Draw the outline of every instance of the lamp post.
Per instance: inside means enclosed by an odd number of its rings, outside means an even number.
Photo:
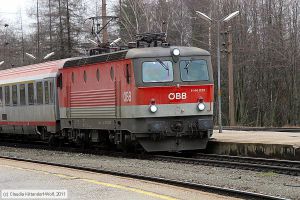
[[[221,86],[220,60],[220,23],[223,22],[228,22],[232,19],[239,14],[239,11],[236,11],[230,14],[224,18],[217,20],[211,18],[205,14],[199,11],[196,11],[200,18],[210,23],[213,21],[217,22],[217,64],[218,82],[218,119],[219,129],[219,133],[222,133],[222,128],[221,103]]]

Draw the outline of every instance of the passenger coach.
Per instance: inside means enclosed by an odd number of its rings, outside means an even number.
[[[0,133],[36,135],[44,138],[59,131],[59,113],[56,92],[56,79],[58,72],[58,68],[61,67],[64,61],[53,61],[55,62],[50,62],[4,70],[0,70],[0,114],[1,118],[0,125]]]

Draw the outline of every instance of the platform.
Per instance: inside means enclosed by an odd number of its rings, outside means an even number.
[[[253,131],[241,131],[225,130],[221,133],[218,132],[218,130],[214,130],[214,133],[208,145],[206,152],[209,153],[229,155],[260,157],[281,159],[300,160],[300,133],[292,132],[275,132]]]
[[[0,199],[7,199],[8,195],[13,196],[17,199],[26,199],[23,196],[29,192],[40,197],[50,197],[46,199],[61,199],[84,200],[100,200],[98,199],[113,200],[117,199],[120,200],[151,200],[162,199],[167,200],[188,199],[195,200],[199,199],[216,200],[235,200],[238,198],[227,197],[216,194],[209,193],[191,189],[183,188],[175,186],[140,180],[84,171],[60,167],[4,159],[0,159]],[[62,191],[64,192],[49,192],[49,190]],[[61,193],[65,194],[62,197]],[[33,198],[36,199],[43,199],[41,198]]]

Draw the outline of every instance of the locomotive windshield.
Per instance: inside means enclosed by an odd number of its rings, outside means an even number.
[[[162,61],[159,59],[156,60],[158,61],[144,62],[143,62],[142,66],[142,70],[143,82],[172,82],[173,80],[173,66],[171,61]]]
[[[184,60],[180,61],[180,72],[182,81],[202,81],[209,80],[208,69],[207,62],[204,60],[195,60],[189,59],[191,60]]]

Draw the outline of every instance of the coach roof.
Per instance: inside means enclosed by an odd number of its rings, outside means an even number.
[[[35,64],[26,66],[13,68],[2,70],[0,72],[0,84],[5,84],[21,82],[28,81],[38,80],[46,78],[55,77],[56,77],[57,74],[59,69],[62,68],[63,65],[67,59],[63,59],[63,60],[50,61],[48,62]]]
[[[159,57],[166,57],[171,56],[171,50],[176,48],[180,50],[180,56],[209,56],[210,54],[208,51],[195,47],[172,46],[170,47],[156,47],[142,48],[138,48],[130,49],[127,54],[126,57],[127,58],[140,58]]]

